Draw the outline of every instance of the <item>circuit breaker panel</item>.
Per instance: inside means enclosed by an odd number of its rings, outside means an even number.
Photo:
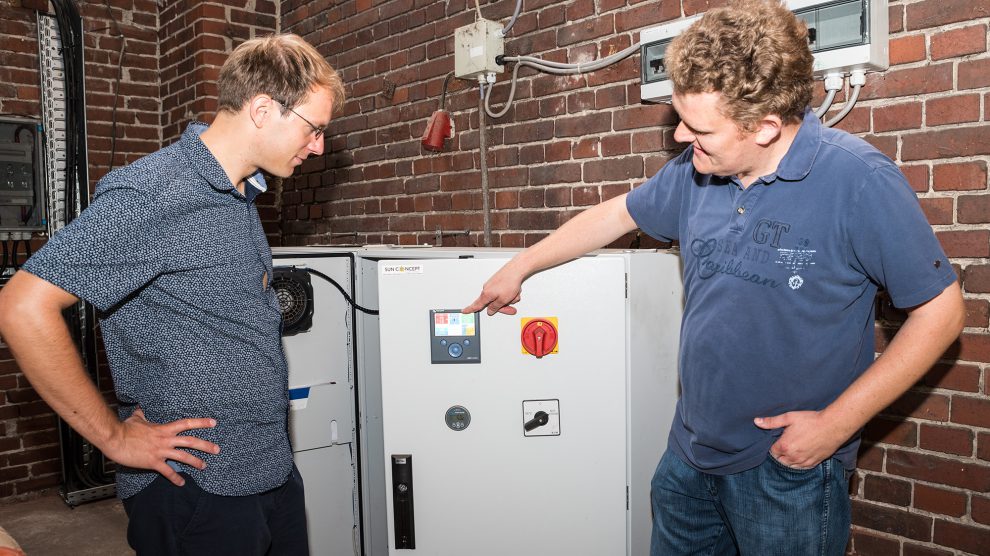
[[[0,233],[7,235],[11,233],[26,233],[28,240],[30,232],[41,232],[46,230],[46,209],[44,181],[43,140],[41,122],[31,119],[4,115],[0,120]]]
[[[808,27],[809,47],[814,57],[813,69],[816,77],[823,78],[830,74],[845,75],[854,72],[885,71],[889,65],[888,0],[788,0],[786,4]],[[645,29],[641,33],[641,98],[647,102],[669,102],[674,89],[667,73],[665,61],[667,48],[675,38],[703,16],[699,14]]]
[[[457,310],[476,298],[484,282],[506,262],[492,259],[428,260],[379,266],[382,404],[390,554],[402,554],[409,549],[432,555],[566,554],[571,555],[644,554],[648,549],[650,531],[649,480],[663,450],[677,397],[676,360],[681,294],[678,257],[666,253],[615,254],[582,258],[532,276],[525,283],[517,315],[460,314]]]

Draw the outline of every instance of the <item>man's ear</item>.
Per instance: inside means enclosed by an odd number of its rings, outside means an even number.
[[[262,94],[257,94],[250,99],[247,104],[247,110],[252,121],[257,128],[263,127],[267,121],[274,117],[278,117],[279,113],[279,109],[276,102],[270,96]]]
[[[779,138],[783,127],[783,122],[779,115],[770,114],[765,116],[756,124],[755,137],[756,143],[761,146],[767,146]]]

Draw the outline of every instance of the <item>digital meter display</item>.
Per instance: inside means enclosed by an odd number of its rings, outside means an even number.
[[[475,314],[447,313],[448,312],[440,313],[434,313],[434,335],[438,337],[445,336],[475,336]]]
[[[471,420],[471,416],[468,410],[462,406],[456,405],[448,409],[445,415],[445,421],[448,427],[455,431],[464,431],[470,424]]]

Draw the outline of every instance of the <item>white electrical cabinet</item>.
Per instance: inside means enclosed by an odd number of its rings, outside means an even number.
[[[356,424],[353,353],[353,317],[347,302],[331,283],[303,270],[312,269],[334,280],[349,292],[353,289],[352,258],[344,253],[324,253],[315,257],[310,253],[286,257],[274,256],[275,286],[285,316],[286,309],[300,318],[294,330],[284,330],[283,345],[289,368],[290,433],[296,465],[304,480],[310,548],[312,556],[354,556],[360,554],[359,486],[357,481]]]
[[[650,531],[649,482],[664,447],[677,396],[676,356],[682,297],[678,258],[672,255],[619,253],[584,257],[528,278],[515,315],[461,315],[458,310],[479,295],[483,283],[505,262],[496,260],[427,260],[380,263],[379,270],[382,393],[385,467],[388,492],[390,554],[405,554],[408,548],[436,556],[531,554],[603,555],[648,553]]]
[[[381,556],[388,555],[382,446],[381,396],[379,362],[380,348],[377,314],[362,312],[354,306],[377,309],[377,265],[380,260],[421,257],[446,258],[489,256],[506,260],[512,252],[492,250],[480,254],[449,249],[379,247],[291,247],[273,248],[274,275],[272,279],[283,311],[283,345],[289,368],[289,426],[295,461],[304,481],[311,556]]]
[[[509,250],[397,249],[379,248],[274,248],[276,279],[309,277],[311,305],[284,338],[292,391],[291,430],[296,462],[304,477],[311,550],[314,556],[411,554],[446,555],[565,554],[569,555],[647,554],[651,525],[649,482],[664,447],[677,396],[677,351],[682,295],[678,256],[654,251],[602,252],[538,273],[526,281],[516,315],[459,314],[459,310],[476,298],[484,282],[515,253]],[[357,310],[343,295],[380,314]]]

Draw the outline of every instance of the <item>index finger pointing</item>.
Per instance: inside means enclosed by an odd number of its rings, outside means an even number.
[[[484,299],[484,295],[480,295],[473,303],[466,307],[461,310],[461,313],[467,314],[468,313],[474,313],[484,308],[490,304],[494,299],[494,298],[487,300]]]

